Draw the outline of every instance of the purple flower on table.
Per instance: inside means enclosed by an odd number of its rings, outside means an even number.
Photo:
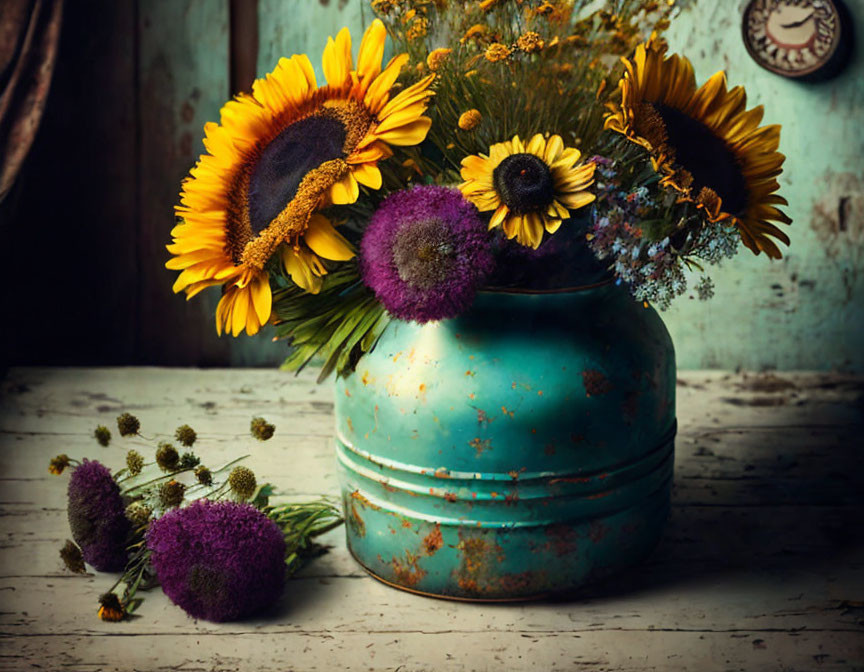
[[[479,287],[494,267],[489,235],[474,206],[463,198],[459,190],[436,186],[420,186],[392,194],[383,202],[372,218],[361,242],[360,265],[363,280],[392,316],[421,323],[455,317],[469,308]]]
[[[193,617],[218,622],[237,620],[261,610],[275,602],[282,592],[285,576],[285,543],[283,533],[273,521],[252,505],[227,501],[215,502],[200,499],[186,507],[169,512],[151,524],[146,536],[147,546],[151,553],[151,562],[163,590],[172,601]]]
[[[68,487],[68,501],[67,514],[73,539],[81,549],[84,561],[99,571],[121,571],[127,562],[127,546],[130,524],[125,515],[125,508],[119,487],[106,467],[97,461],[84,460],[73,470]]]

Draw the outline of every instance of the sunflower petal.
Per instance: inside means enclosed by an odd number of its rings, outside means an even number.
[[[350,31],[344,27],[337,35],[335,40],[330,37],[324,50],[322,60],[323,70],[329,86],[336,88],[341,88],[351,84],[351,71],[353,67],[351,52],[351,42]]]
[[[310,219],[308,227],[303,237],[304,241],[315,254],[326,259],[340,261],[345,261],[355,257],[355,252],[352,246],[332,225],[323,215],[315,214]]]
[[[269,276],[265,273],[260,273],[250,285],[252,302],[254,310],[260,324],[264,324],[269,320],[272,307],[272,295],[269,282]]]
[[[360,83],[359,91],[362,97],[375,78],[380,74],[386,39],[386,29],[380,19],[375,19],[366,31],[362,39],[358,55],[357,72]]]
[[[352,173],[348,172],[342,180],[333,184],[330,190],[330,196],[333,204],[340,205],[355,203],[359,195],[359,187],[357,182]]]

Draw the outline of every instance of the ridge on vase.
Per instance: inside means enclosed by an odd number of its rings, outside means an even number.
[[[378,578],[397,587],[434,596],[474,600],[527,599],[579,587],[639,562],[658,542],[669,510],[675,428],[675,365],[672,341],[656,310],[633,301],[625,288],[605,281],[595,285],[554,292],[482,291],[469,311],[455,319],[423,325],[393,321],[373,351],[361,359],[354,374],[335,382],[336,443],[349,549],[361,565]]]

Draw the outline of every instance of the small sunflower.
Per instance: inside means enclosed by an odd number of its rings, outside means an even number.
[[[780,125],[760,126],[763,114],[762,105],[746,110],[746,93],[741,86],[727,90],[725,73],[719,71],[697,89],[692,65],[686,58],[676,55],[665,57],[668,46],[664,40],[653,37],[638,47],[632,60],[624,60],[625,72],[619,83],[620,102],[612,103],[604,127],[622,134],[649,152],[656,171],[662,175],[661,183],[680,192],[680,198],[701,207],[710,221],[723,221],[737,226],[743,243],[757,255],[763,250],[770,258],[783,256],[771,236],[789,245],[788,236],[770,221],[791,224],[791,219],[775,206],[789,204],[776,192],[780,188],[776,178],[781,172],[785,156],[778,152]]]
[[[377,190],[383,182],[377,162],[391,155],[390,145],[416,145],[424,139],[432,121],[423,114],[428,106],[432,76],[426,77],[391,98],[392,89],[409,55],[398,55],[381,69],[387,31],[378,19],[367,30],[361,42],[356,69],[352,60],[350,34],[346,28],[328,42],[323,53],[323,68],[328,84],[318,87],[309,58],[303,54],[281,59],[273,72],[254,82],[252,94],[240,94],[221,109],[221,124],[206,123],[204,144],[207,150],[184,183],[176,213],[183,221],[173,229],[167,268],[181,272],[174,285],[174,292],[185,291],[188,299],[210,286],[224,285],[225,290],[216,312],[217,331],[254,334],[271,317],[272,297],[265,265],[282,245],[281,261],[294,282],[311,293],[319,292],[326,269],[320,259],[347,260],[355,255],[352,247],[316,209],[332,204],[352,204],[358,197],[360,184]]]
[[[557,231],[563,220],[570,217],[570,212],[591,203],[596,196],[585,190],[592,184],[595,167],[593,163],[577,165],[581,155],[576,148],[565,148],[561,136],[553,135],[547,139],[541,134],[536,134],[525,144],[516,135],[512,140],[492,145],[488,155],[471,155],[462,160],[461,176],[465,181],[459,187],[466,199],[470,201],[481,211],[495,210],[489,222],[490,229],[501,225],[508,238],[516,238],[519,243],[536,249],[542,241],[544,228],[550,235]]]

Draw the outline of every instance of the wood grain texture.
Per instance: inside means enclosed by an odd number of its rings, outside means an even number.
[[[177,273],[166,271],[164,264],[170,256],[165,249],[175,222],[173,208],[177,201],[181,182],[204,149],[201,139],[205,121],[218,121],[218,111],[229,95],[229,59],[228,0],[139,0],[138,27],[138,86],[140,125],[139,219],[138,342],[136,349],[140,361],[173,364],[214,365],[228,360],[229,340],[217,338],[213,316],[219,296],[218,290],[209,291],[195,301],[185,302],[182,296],[174,296],[171,289]]]
[[[148,593],[138,619],[116,625],[95,618],[96,597],[112,583],[111,575],[71,576],[62,567],[57,551],[69,534],[65,512],[65,476],[49,476],[46,463],[56,452],[92,457],[118,469],[131,441],[115,437],[108,449],[97,446],[90,433],[126,409],[139,415],[145,432],[167,436],[183,421],[199,430],[198,454],[211,466],[248,451],[248,465],[279,487],[282,498],[338,492],[331,441],[332,421],[331,387],[314,385],[312,373],[297,377],[274,371],[163,369],[16,369],[0,387],[0,670],[53,669],[96,670],[420,670],[843,670],[864,668],[864,540],[861,525],[864,491],[860,460],[863,382],[860,378],[819,374],[759,375],[693,372],[682,374],[678,387],[679,432],[672,516],[660,547],[645,564],[603,585],[552,601],[512,605],[470,605],[416,597],[382,585],[365,575],[348,555],[340,529],[324,538],[332,549],[289,583],[284,597],[270,613],[244,623],[214,624],[190,619],[157,591]],[[253,415],[262,415],[277,425],[276,436],[268,443],[255,442],[246,432]]]

